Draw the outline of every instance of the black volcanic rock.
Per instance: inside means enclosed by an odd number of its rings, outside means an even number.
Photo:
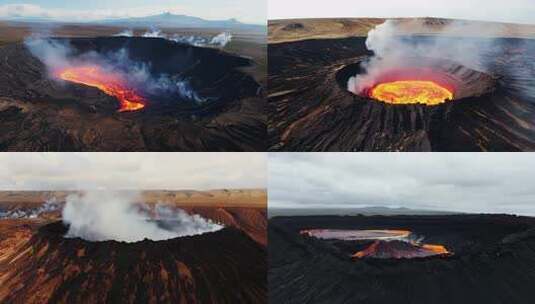
[[[193,236],[160,241],[145,240],[140,242],[130,243],[112,241],[98,242],[91,242],[76,238],[63,238],[67,229],[60,221],[41,227],[26,245],[25,254],[10,264],[11,270],[7,274],[10,279],[6,281],[13,286],[11,294],[4,299],[5,303],[263,303],[267,302],[266,259],[266,248],[253,240],[243,232],[234,228],[225,228],[219,231]]]
[[[64,83],[51,79],[46,68],[40,60],[33,56],[24,44],[13,44],[0,47],[0,126],[4,131],[0,136],[0,150],[7,151],[250,151],[265,150],[266,124],[264,114],[264,99],[262,87],[251,76],[239,69],[253,64],[250,60],[213,49],[195,47],[158,38],[124,37],[54,39],[72,46],[74,56],[90,52],[105,54],[125,49],[132,61],[146,64],[154,76],[165,74],[176,79],[187,79],[192,88],[201,96],[206,97],[206,101],[199,103],[189,101],[175,94],[152,95],[146,98],[150,101],[142,111],[117,113],[118,103],[114,97],[107,95],[95,88],[71,83]]]
[[[485,94],[468,95],[464,98],[432,107],[421,105],[392,105],[355,95],[347,90],[347,80],[355,74],[355,66],[369,58],[372,54],[366,49],[364,37],[337,39],[319,39],[270,44],[268,50],[269,69],[268,82],[268,126],[269,148],[275,151],[535,151],[535,122],[532,118],[535,111],[535,57],[535,42],[531,40],[515,39],[494,39],[494,48],[489,48],[484,59],[489,69],[488,74],[498,82]],[[468,73],[457,73],[464,78],[463,85],[471,87],[468,92],[485,85],[487,77],[480,77],[465,67],[458,65]],[[451,43],[461,43],[463,39],[468,43],[479,43],[476,38],[440,38],[453,39]],[[411,37],[415,41],[425,42],[428,37]],[[452,69],[455,74],[460,70]]]
[[[430,304],[463,303],[523,304],[530,303],[534,296],[533,283],[535,276],[535,235],[529,232],[535,227],[535,219],[503,215],[452,215],[447,216],[332,216],[275,217],[269,220],[269,295],[271,303],[369,303]],[[299,235],[299,230],[313,229],[406,229],[424,237],[423,243],[443,244],[455,254],[451,256],[440,256],[411,259],[351,259],[352,254],[367,247],[370,243],[354,242],[326,241]]]

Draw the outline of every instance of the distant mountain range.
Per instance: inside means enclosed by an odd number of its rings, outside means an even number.
[[[49,18],[35,17],[19,17],[7,19],[8,21],[27,22],[65,23],[82,23],[99,24],[128,27],[159,27],[182,28],[196,28],[240,30],[266,31],[268,25],[251,24],[243,23],[233,18],[225,20],[207,20],[197,17],[182,15],[178,15],[167,12],[161,14],[143,17],[137,17],[108,19],[84,22],[61,21]]]
[[[126,26],[150,26],[167,27],[190,28],[229,28],[227,29],[245,28],[249,29],[253,28],[264,29],[264,31],[267,26],[242,23],[235,19],[221,20],[207,20],[197,17],[182,15],[177,15],[170,13],[164,13],[162,14],[144,17],[137,17],[118,19],[108,19],[97,23],[102,23]]]
[[[395,215],[437,215],[460,214],[460,212],[426,210],[403,208],[375,207],[365,207],[361,208],[268,208],[268,215],[270,218],[278,216],[308,216],[331,215],[347,216],[364,215],[368,216],[377,215],[384,215],[388,216]]]

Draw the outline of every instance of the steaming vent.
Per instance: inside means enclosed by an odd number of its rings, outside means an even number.
[[[408,230],[347,230],[325,229],[314,229],[310,230],[303,230],[299,233],[304,236],[311,237],[323,240],[338,240],[350,242],[356,242],[356,246],[364,248],[351,255],[352,259],[372,258],[379,259],[409,259],[431,257],[436,256],[445,257],[453,254],[445,246],[437,244],[429,244],[423,243],[423,237],[418,236]]]
[[[458,55],[449,45],[422,45],[403,35],[399,31],[396,21],[389,20],[369,31],[365,46],[373,52],[373,56],[365,58],[360,64],[359,71],[353,71],[354,73],[345,79],[349,91],[357,95],[387,104],[404,105],[417,104],[429,106],[434,106],[458,99],[469,97],[478,97],[492,91],[495,85],[495,81],[491,76],[484,73],[478,59],[471,58],[469,54]],[[464,66],[462,62],[470,63],[470,67]],[[461,62],[454,62],[459,58]]]
[[[112,240],[126,242],[138,242],[146,239],[158,241],[213,232],[223,229],[223,225],[218,224],[195,214],[191,215],[180,209],[176,209],[161,205],[157,205],[153,208],[143,204],[139,204],[140,196],[135,193],[111,192],[89,192],[80,194],[74,194],[67,197],[65,206],[62,213],[63,223],[66,227],[65,238],[81,238],[88,241],[105,241]]]

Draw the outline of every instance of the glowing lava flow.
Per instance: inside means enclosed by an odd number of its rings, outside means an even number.
[[[146,101],[143,97],[136,93],[134,89],[128,87],[128,84],[123,75],[106,71],[96,65],[82,65],[84,66],[70,67],[61,70],[56,73],[57,77],[67,81],[85,85],[97,88],[105,93],[105,94],[116,97],[120,103],[120,107],[119,112],[132,111],[140,110],[145,107]]]
[[[363,258],[381,258],[379,259],[392,258],[398,259],[405,258],[419,258],[435,256],[446,256],[451,254],[443,245],[418,244],[417,242],[409,241],[388,241],[376,240],[369,246],[363,250],[359,251],[352,255],[352,258],[362,259]]]
[[[381,83],[371,89],[370,96],[375,99],[388,103],[395,104],[414,104],[437,105],[453,99],[453,93],[447,89],[432,81],[412,80],[401,80],[393,82]]]
[[[299,234],[320,239],[334,239],[350,241],[355,240],[371,240],[369,239],[378,240],[386,240],[403,239],[408,238],[411,232],[407,230],[348,230],[326,229],[312,229],[308,230],[301,230]]]
[[[453,254],[442,245],[428,244],[422,244],[413,237],[411,231],[407,230],[350,230],[328,229],[311,229],[307,230],[301,230],[300,234],[304,236],[325,240],[360,241],[373,241],[373,243],[364,249],[353,254],[351,258],[393,258],[397,259],[404,258],[417,258],[435,256],[447,256]]]
[[[423,244],[422,247],[423,248],[430,251],[435,253],[436,254],[450,254],[450,253],[446,248],[445,246],[441,245]]]

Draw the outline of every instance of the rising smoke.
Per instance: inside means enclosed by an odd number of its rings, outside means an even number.
[[[187,79],[183,79],[179,76],[173,76],[165,74],[153,75],[150,70],[150,64],[143,62],[138,62],[134,61],[130,58],[128,50],[124,48],[114,52],[110,52],[103,54],[91,51],[75,56],[75,50],[68,42],[44,38],[37,38],[33,37],[25,40],[25,45],[35,57],[39,58],[46,66],[48,70],[50,78],[56,79],[55,73],[65,68],[97,64],[105,72],[123,75],[132,87],[142,88],[144,94],[161,96],[178,95],[183,99],[200,103],[206,100],[194,91]]]
[[[163,38],[167,37],[162,33],[162,31],[156,28],[154,28],[142,34],[142,37],[151,38]]]
[[[141,33],[141,37],[152,38],[161,38],[175,42],[180,43],[187,44],[195,46],[204,47],[208,46],[219,47],[223,48],[232,41],[232,34],[228,32],[223,32],[212,37],[208,37],[195,35],[184,35],[176,34],[170,35],[163,33],[159,28],[154,28],[142,34]],[[134,37],[135,35],[133,31],[129,29],[126,29],[114,35],[114,36],[119,37]]]
[[[217,35],[212,37],[208,37],[193,35],[182,35],[176,34],[170,35],[163,33],[160,29],[154,28],[142,34],[142,37],[155,38],[161,38],[169,40],[174,42],[192,45],[195,46],[202,47],[211,46],[224,48],[232,39],[232,34],[228,32],[223,32]],[[126,30],[116,35],[132,37],[134,32]]]
[[[134,32],[132,31],[133,30],[127,29],[113,36],[120,37],[132,37],[134,36]]]
[[[215,36],[211,39],[210,44],[214,45],[218,45],[222,47],[226,46],[232,39],[232,35],[226,31]]]
[[[13,219],[24,218],[30,218],[28,219],[36,218],[43,214],[53,212],[60,209],[61,205],[54,199],[49,199],[44,203],[40,206],[36,208],[28,208],[12,210],[4,211],[0,211],[0,219],[5,218]]]
[[[223,226],[212,222],[197,215],[190,215],[185,212],[158,205],[154,210],[155,215],[151,215],[149,206],[137,203],[141,201],[140,194],[135,192],[92,191],[68,196],[62,214],[64,223],[70,227],[65,237],[78,237],[91,241],[101,241],[112,240],[128,242],[135,242],[148,239],[157,241],[186,236],[196,235],[221,230]]]
[[[423,58],[449,60],[475,70],[483,72],[491,72],[491,68],[488,62],[489,54],[493,52],[498,54],[501,50],[501,45],[496,38],[502,36],[506,30],[505,25],[450,20],[446,23],[441,25],[429,24],[423,19],[416,19],[412,20],[387,20],[370,31],[366,40],[366,48],[373,52],[373,56],[361,64],[366,73],[351,77],[348,82],[348,90],[356,94],[360,93],[363,89],[371,86],[378,75],[389,69],[403,68],[410,64],[411,59],[416,60]],[[410,35],[404,34],[415,30],[422,35]]]

